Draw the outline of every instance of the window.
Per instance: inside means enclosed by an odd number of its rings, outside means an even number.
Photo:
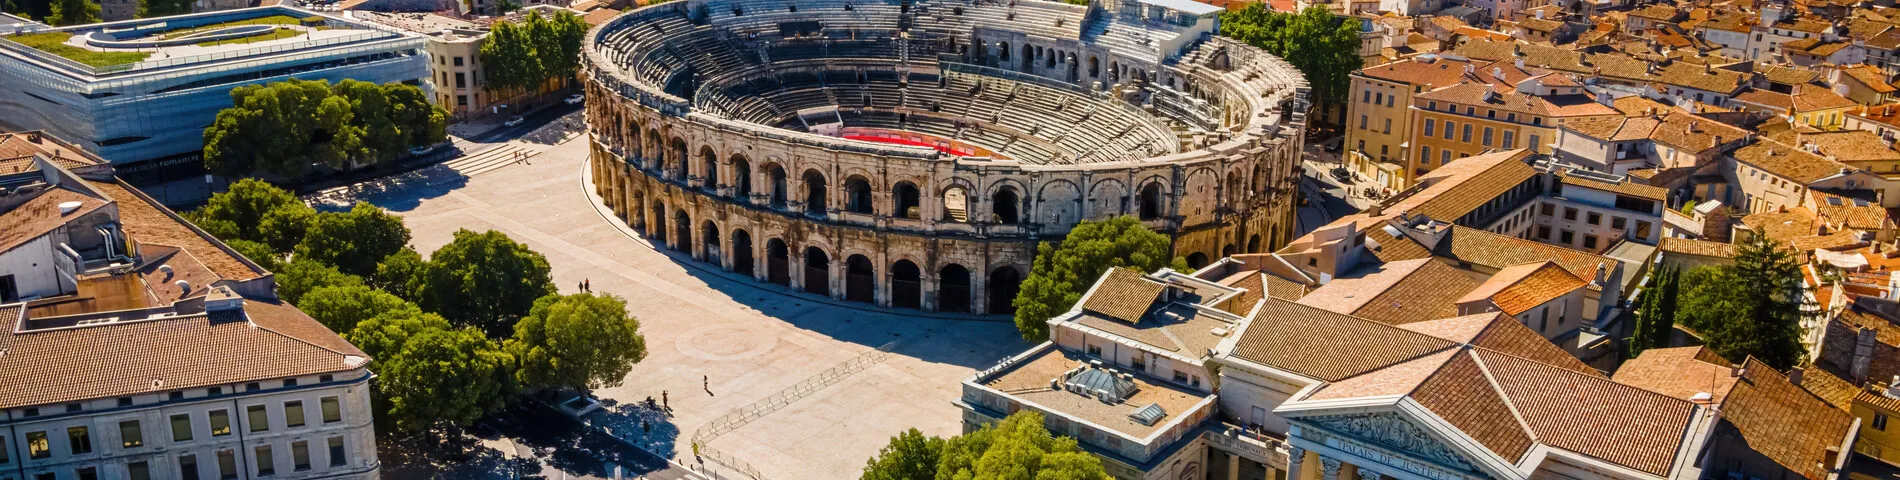
[[[1423,136],[1430,137],[1434,135],[1435,123],[1435,119],[1425,119],[1423,123]]]
[[[1423,164],[1429,164],[1431,155],[1431,146],[1422,146],[1421,151],[1420,162]]]
[[[454,80],[455,88],[459,89],[463,89],[467,88],[466,74],[462,72],[456,72],[454,75]]]
[[[283,380],[283,387],[288,388],[297,386],[299,384],[297,379],[293,378]]]
[[[83,410],[82,404],[78,403],[70,403],[65,405],[65,412],[70,413],[79,412]]]
[[[1651,224],[1646,221],[1636,221],[1635,238],[1646,239],[1650,237]]]
[[[185,442],[193,439],[192,429],[189,414],[175,414],[170,417],[173,442]]]
[[[1441,165],[1451,162],[1452,151],[1448,150],[1441,150],[1440,161]]]
[[[1626,229],[1627,223],[1627,219],[1620,217],[1614,217],[1614,215],[1611,219],[1611,228],[1614,229],[1621,230]]]
[[[1493,145],[1493,137],[1494,129],[1491,127],[1485,127],[1482,133],[1482,145],[1488,147]]]
[[[270,445],[260,445],[254,448],[256,468],[258,476],[269,476],[274,475],[274,459]]]
[[[238,478],[234,450],[223,450],[216,453],[218,471],[221,480],[234,480]]]
[[[216,410],[209,413],[209,423],[211,435],[215,437],[228,435],[231,433],[230,424],[230,419],[228,410]]]
[[[97,470],[96,467],[83,467],[75,470],[76,478],[79,480],[98,480]]]
[[[1577,219],[1578,211],[1576,208],[1570,208],[1565,208],[1563,218],[1567,221],[1574,221]]]
[[[340,408],[338,397],[323,397],[320,401],[323,423],[335,423],[341,421]]]
[[[1540,215],[1547,217],[1554,215],[1554,205],[1550,204],[1540,204]]]
[[[29,459],[44,459],[50,457],[50,441],[45,431],[38,431],[36,432],[27,432],[26,437],[27,448],[29,455]]]
[[[311,466],[307,441],[292,441],[291,448],[293,459],[293,467],[294,471],[305,471],[310,470]]]
[[[1384,120],[1383,134],[1391,134],[1392,120],[1388,118]]]
[[[266,431],[270,428],[267,410],[264,405],[253,405],[247,407],[248,426],[250,432],[257,432]]]
[[[195,455],[187,454],[178,457],[178,466],[181,480],[199,480],[199,471],[195,457]]]
[[[1362,115],[1360,119],[1359,125],[1359,129],[1366,130],[1368,126],[1368,118],[1366,115]]]
[[[464,58],[459,56],[455,56],[457,57],[453,57],[453,65],[457,67],[464,66]]]
[[[328,374],[324,374],[319,376],[319,383],[329,383],[333,381],[333,375]]]
[[[1382,92],[1374,94],[1373,104],[1380,104],[1384,102],[1384,96]]]
[[[250,382],[252,383],[247,383],[245,388],[247,392],[253,391],[257,391],[261,389],[261,384],[257,382]]]
[[[184,398],[184,393],[181,391],[173,391],[169,393],[168,398],[173,401],[180,400]]]
[[[344,448],[344,442],[342,437],[330,437],[327,441],[327,445],[329,452],[329,458],[330,466],[335,467],[340,467],[347,464]]]
[[[1583,247],[1586,249],[1596,249],[1598,237],[1594,235],[1584,235],[1583,242]]]
[[[150,480],[149,464],[144,461],[135,461],[127,464],[128,480]]]
[[[468,106],[468,95],[456,95],[456,105],[462,107]]]
[[[24,408],[23,417],[35,417],[39,416],[39,409],[30,407],[25,409]]]
[[[1876,430],[1885,431],[1888,419],[1887,415],[1880,413],[1875,413],[1873,421],[1873,425]]]
[[[133,406],[133,399],[129,397],[124,397],[117,399],[117,406],[121,407]]]
[[[1137,354],[1131,358],[1131,369],[1139,371],[1146,371],[1146,360],[1143,354]]]
[[[77,426],[68,428],[70,453],[75,455],[92,453],[93,448],[90,440],[89,429],[84,426]]]
[[[1394,107],[1394,99],[1396,98],[1396,94],[1392,96],[1387,96],[1385,100],[1385,107]]]
[[[301,427],[305,425],[305,419],[302,401],[290,401],[285,403],[284,409],[287,427]]]
[[[1088,355],[1100,357],[1102,354],[1102,350],[1099,346],[1093,345],[1088,345],[1087,348]]]
[[[1574,232],[1567,230],[1560,230],[1560,238],[1559,242],[1565,245],[1569,245],[1573,242],[1574,238]]]
[[[123,448],[137,448],[143,445],[141,426],[139,420],[120,421],[119,426]]]
[[[1535,149],[1540,145],[1539,139],[1539,135],[1530,135],[1528,143],[1526,144],[1526,148]]]
[[[1174,382],[1184,384],[1188,383],[1189,378],[1185,372],[1178,370],[1174,370],[1172,377]]]
[[[206,395],[213,397],[221,395],[222,393],[221,387],[212,387],[206,389]]]
[[[1473,126],[1468,123],[1463,126],[1461,137],[1461,141],[1468,143],[1472,141],[1473,131]]]
[[[1455,122],[1447,121],[1444,124],[1443,138],[1449,140],[1454,138],[1455,134]]]
[[[1370,103],[1371,99],[1371,93],[1373,92],[1367,91],[1362,91],[1362,100],[1361,98],[1362,103]]]
[[[1601,225],[1601,215],[1596,212],[1588,212],[1586,215],[1586,222],[1591,225]]]
[[[1551,229],[1547,226],[1539,225],[1536,230],[1537,232],[1537,237],[1542,240],[1548,240],[1550,237]]]
[[[10,451],[6,445],[6,437],[0,437],[0,464],[5,464],[10,462]]]

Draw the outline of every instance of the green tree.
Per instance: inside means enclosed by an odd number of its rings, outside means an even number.
[[[189,219],[212,235],[221,239],[240,239],[263,243],[276,252],[289,252],[304,236],[309,223],[316,213],[290,192],[259,179],[247,178],[233,183],[226,191],[213,195],[205,206],[188,215]]]
[[[359,323],[387,312],[414,309],[419,310],[413,304],[381,290],[365,285],[320,286],[302,295],[295,305],[305,313],[334,332],[352,332]]]
[[[479,50],[479,55],[486,71],[484,88],[493,91],[524,90],[530,88],[546,76],[540,59],[536,54],[529,27],[520,22],[495,22]],[[525,22],[532,22],[539,18],[538,14],[531,13]]]
[[[1097,221],[1083,220],[1059,244],[1041,243],[1030,272],[1013,303],[1016,310],[1015,321],[1024,338],[1033,341],[1045,340],[1048,335],[1046,321],[1056,315],[1069,310],[1086,290],[1111,267],[1126,267],[1146,272],[1169,266],[1170,238],[1146,229],[1131,215]],[[1178,260],[1172,263],[1179,269],[1186,269],[1185,263]]]
[[[911,428],[893,437],[888,445],[881,449],[878,455],[868,460],[860,479],[865,480],[910,480],[935,478],[945,442],[943,438],[923,435],[918,429]]]
[[[429,330],[452,330],[452,326],[439,315],[422,311],[412,304],[405,304],[398,308],[381,312],[367,319],[359,321],[346,335],[348,340],[372,358],[378,361],[396,356],[411,337]]]
[[[1786,369],[1798,364],[1805,353],[1800,322],[1807,313],[1802,308],[1804,289],[1799,260],[1793,251],[1762,235],[1752,235],[1739,245],[1734,263],[1713,269],[1692,271],[1687,284],[1690,288],[1682,291],[1677,321],[1702,333],[1712,349],[1731,361],[1739,363],[1750,355],[1778,369]]]
[[[281,255],[269,246],[259,242],[237,238],[230,238],[223,241],[235,251],[256,263],[268,271],[277,271],[283,263]]]
[[[1634,356],[1647,349],[1666,347],[1672,334],[1677,308],[1679,283],[1681,271],[1678,267],[1665,266],[1660,268],[1653,275],[1652,284],[1643,294],[1635,331],[1630,343],[1631,355]]]
[[[99,22],[102,8],[99,4],[86,0],[52,0],[51,5],[51,13],[45,17],[46,23],[55,26],[67,26],[88,24]]]
[[[191,13],[192,5],[191,0],[139,0],[137,16],[141,18],[148,18],[178,15]]]
[[[471,328],[453,330],[426,328],[409,337],[398,353],[377,361],[380,375],[377,387],[387,407],[386,420],[400,430],[414,432],[428,431],[444,425],[466,425],[504,406],[512,388],[509,367],[515,361],[494,342],[485,337],[481,331]]]
[[[376,272],[369,283],[396,296],[415,301],[411,288],[412,280],[420,278],[420,274],[426,268],[426,261],[413,248],[405,247],[403,249],[382,259],[376,268]]]
[[[1032,410],[1023,410],[1000,421],[970,433],[948,439],[939,458],[936,480],[963,479],[1104,479],[1108,478],[1099,458],[1082,450],[1074,438],[1053,436],[1045,427],[1042,415]]]
[[[281,299],[294,305],[299,304],[304,295],[322,287],[351,286],[363,284],[359,277],[340,272],[335,267],[309,259],[297,259],[283,265],[274,275],[277,296]]]
[[[345,161],[364,151],[361,142],[364,128],[353,125],[353,107],[347,99],[334,95],[327,81],[291,79],[287,81],[237,87],[231,90],[233,106],[220,111],[204,133],[204,164],[212,171],[234,176],[242,176],[260,172],[290,178],[301,178],[311,164],[322,163],[341,168]]]
[[[302,242],[295,247],[295,256],[331,264],[344,273],[361,276],[375,275],[382,260],[388,256],[404,250],[411,236],[402,219],[366,202],[358,202],[347,212],[317,214],[308,227]]]
[[[578,71],[581,54],[582,41],[589,27],[580,16],[568,11],[562,10],[540,19],[541,27],[530,30],[537,50],[537,55],[541,57],[545,76],[549,78],[570,78]]]
[[[586,390],[619,386],[634,364],[645,358],[646,350],[637,320],[628,315],[624,300],[616,296],[581,293],[572,295],[548,295],[537,300],[528,314],[515,324],[513,338],[507,342],[508,351],[520,361],[516,376],[518,383],[528,388],[547,389]]]
[[[511,335],[515,321],[528,313],[537,299],[555,292],[550,275],[550,268],[544,256],[496,231],[479,233],[463,229],[455,233],[451,242],[432,253],[421,274],[410,282],[412,294],[423,309],[441,314],[458,325],[476,327],[497,338]]]
[[[1302,72],[1313,90],[1313,98],[1316,102],[1333,105],[1343,105],[1350,88],[1350,74],[1363,67],[1363,58],[1359,55],[1360,39],[1358,18],[1337,17],[1321,6],[1309,7],[1296,14],[1271,11],[1264,1],[1223,12],[1221,20],[1221,34],[1263,49],[1282,58]]]

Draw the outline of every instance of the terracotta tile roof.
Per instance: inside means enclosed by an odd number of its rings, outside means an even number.
[[[1887,214],[1887,210],[1878,203],[1865,200],[1855,199],[1811,190],[1815,196],[1813,206],[1820,220],[1837,227],[1866,230],[1877,230],[1889,226],[1891,222]]]
[[[1847,165],[1770,140],[1758,140],[1757,143],[1743,147],[1731,153],[1732,158],[1759,169],[1802,184],[1807,184],[1842,173],[1841,171],[1851,169]]]
[[[1512,355],[1592,377],[1605,378],[1602,373],[1511,317],[1495,313],[1469,315],[1461,318],[1489,318],[1480,332],[1467,343],[1494,351]]]
[[[1821,154],[1832,157],[1838,161],[1850,163],[1859,162],[1900,161],[1900,152],[1888,146],[1887,141],[1874,132],[1865,130],[1844,130],[1831,132],[1795,133],[1795,144],[1810,144],[1819,149]]]
[[[1673,109],[1660,118],[1660,123],[1647,135],[1650,140],[1683,150],[1700,153],[1717,147],[1723,143],[1729,143],[1747,136],[1748,131],[1715,121],[1704,119],[1680,109]]]
[[[1540,32],[1553,32],[1557,29],[1563,26],[1563,22],[1553,20],[1532,18],[1527,18],[1517,23],[1522,27],[1528,30]]]
[[[1515,91],[1515,80],[1507,73],[1507,81],[1491,84],[1468,81],[1454,85],[1441,87],[1415,96],[1418,100],[1447,102],[1463,105],[1470,105],[1503,111],[1526,113],[1534,115],[1563,117],[1601,115],[1615,115],[1619,113],[1614,109],[1596,102],[1587,95],[1557,95],[1541,96]]]
[[[77,147],[38,132],[19,132],[15,133],[0,133],[0,159],[15,160],[29,158],[35,155],[44,155],[48,157],[57,157],[56,162],[66,169],[75,169],[87,166],[102,165],[106,163],[100,158]],[[12,172],[5,168],[0,168],[0,174]]]
[[[1132,323],[1140,321],[1159,295],[1167,289],[1166,285],[1146,279],[1142,273],[1130,269],[1117,267],[1110,270],[1090,294],[1083,305],[1083,309],[1101,314],[1114,319]]]
[[[115,182],[92,182],[93,186],[114,200],[118,205],[122,227],[130,239],[147,244],[167,245],[185,249],[212,271],[224,279],[238,281],[262,277],[266,272],[249,261],[219,247],[170,211],[146,198],[132,192],[130,188]]]
[[[1898,90],[1887,81],[1887,75],[1877,67],[1864,64],[1858,64],[1836,68],[1844,75],[1862,84],[1876,93],[1891,93]]]
[[[1392,325],[1424,320],[1453,317],[1459,315],[1455,299],[1480,284],[1471,274],[1433,259],[1420,259],[1423,265],[1382,291],[1364,290],[1359,294],[1373,296],[1350,314],[1355,316]]]
[[[1451,342],[1370,321],[1290,302],[1271,299],[1265,302],[1244,330],[1231,353],[1236,357],[1323,381],[1337,381],[1369,371],[1406,361],[1451,347]],[[1314,351],[1335,352],[1355,352],[1349,355],[1313,355]]]
[[[1464,74],[1465,65],[1477,65],[1482,66],[1488,64],[1466,60],[1457,60],[1440,57],[1433,59],[1414,57],[1409,59],[1364,68],[1356,73],[1362,76],[1396,83],[1434,87],[1456,84]]]
[[[1685,400],[1690,400],[1699,393],[1710,394],[1712,403],[1720,403],[1727,395],[1738,379],[1726,360],[1713,363],[1705,360],[1714,354],[1701,345],[1669,348],[1654,348],[1646,350],[1636,357],[1625,362],[1612,377],[1614,381]]]
[[[1519,460],[1532,444],[1531,438],[1498,391],[1491,387],[1482,370],[1470,354],[1462,354],[1448,362],[1410,394],[1414,400],[1500,456],[1513,461]]]
[[[1743,440],[1752,450],[1786,468],[1812,480],[1829,479],[1832,466],[1826,462],[1832,455],[1828,450],[1848,443],[1847,433],[1854,419],[1846,412],[1833,408],[1820,398],[1790,383],[1786,376],[1751,357],[1745,362],[1743,375],[1723,404],[1723,418],[1740,432]]]
[[[1458,304],[1490,300],[1505,314],[1513,316],[1585,287],[1588,283],[1549,261],[1511,266],[1501,269],[1488,280],[1458,300]]]
[[[1724,258],[1733,258],[1738,250],[1734,244],[1699,240],[1665,237],[1658,243],[1658,249],[1665,253]]]
[[[1403,395],[1411,392],[1456,354],[1460,349],[1448,349],[1326,384],[1304,399],[1315,400]]]
[[[1756,22],[1755,17],[1739,13],[1730,12],[1715,16],[1696,25],[1696,28],[1748,33]]]
[[[1841,231],[1825,235],[1820,235],[1794,238],[1789,241],[1789,247],[1798,252],[1810,252],[1816,250],[1842,250],[1864,245],[1864,241],[1860,239],[1859,233],[1850,231]]]
[[[1746,68],[1760,74],[1771,83],[1787,85],[1796,85],[1811,84],[1822,80],[1821,72],[1803,67],[1791,65],[1779,65],[1755,62],[1751,62]]]
[[[1561,172],[1557,175],[1562,184],[1608,192],[1619,195],[1658,201],[1665,201],[1667,194],[1667,189],[1625,181],[1612,183],[1591,178],[1572,175]]]
[[[1822,368],[1812,367],[1806,370],[1801,377],[1801,386],[1826,402],[1831,406],[1844,411],[1850,410],[1856,396],[1864,390]]]
[[[604,23],[614,17],[618,16],[622,11],[610,8],[600,8],[600,9],[589,11],[582,18],[585,23],[591,26],[597,26]]]
[[[1655,62],[1616,53],[1586,55],[1586,59],[1599,76],[1624,82],[1641,83],[1657,83],[1725,94],[1739,90],[1749,79],[1745,73],[1687,62],[1670,62],[1666,65],[1655,66],[1655,71],[1650,71]]]
[[[1758,105],[1776,110],[1785,113],[1793,107],[1792,97],[1787,94],[1758,89],[1754,89],[1742,93],[1734,97],[1734,101]]]
[[[49,233],[71,221],[77,220],[107,205],[105,200],[76,190],[55,186],[49,186],[34,197],[11,209],[0,213],[0,224],[7,227],[0,230],[0,253],[4,253]],[[66,202],[77,202],[81,205],[70,213],[61,214],[59,205]]]
[[[1741,217],[1742,223],[1757,232],[1765,233],[1769,238],[1786,242],[1794,238],[1817,235],[1818,229],[1813,216],[1810,212],[1802,209],[1794,209],[1786,212],[1770,212],[1754,213]]]
[[[1468,162],[1483,169],[1476,174],[1454,185],[1449,185],[1405,212],[1447,222],[1455,221],[1536,175],[1536,170],[1520,160],[1530,152],[1526,148],[1482,154],[1453,161],[1452,166]]]
[[[1373,249],[1373,255],[1383,262],[1394,262],[1419,259],[1426,259],[1432,257],[1431,252],[1420,244],[1409,239],[1396,238],[1378,227],[1366,232],[1368,243],[1378,243],[1377,247]]]
[[[1682,15],[1682,12],[1673,6],[1658,4],[1652,4],[1628,13],[1633,17],[1641,17],[1649,19],[1667,21],[1672,21]]]
[[[1629,116],[1646,116],[1653,112],[1668,112],[1674,110],[1673,106],[1637,95],[1633,95],[1613,100],[1613,107]]]
[[[1681,445],[1695,406],[1686,401],[1505,354],[1474,349],[1476,357],[1539,442],[1658,475],[1667,475]]]
[[[1854,107],[1857,103],[1838,94],[1825,86],[1803,84],[1795,86],[1791,97],[1795,111],[1799,112]]]
[[[1594,281],[1599,268],[1614,268],[1616,261],[1603,256],[1498,234],[1479,229],[1457,226],[1453,226],[1449,238],[1442,241],[1440,247],[1435,251],[1436,255],[1495,269],[1547,260],[1552,261],[1579,278]]]
[[[20,333],[11,328],[0,329],[0,371],[0,383],[10,387],[0,390],[0,408],[50,404],[286,377],[349,371],[361,364],[346,363],[346,357],[364,354],[293,307],[247,299],[243,310]],[[153,388],[154,381],[162,381],[162,387]]]

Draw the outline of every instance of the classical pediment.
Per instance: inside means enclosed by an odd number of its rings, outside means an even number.
[[[1484,475],[1484,471],[1462,452],[1444,442],[1440,434],[1419,425],[1396,412],[1370,413],[1301,417],[1292,419],[1297,425],[1317,427],[1317,431],[1302,430],[1300,437],[1360,456],[1378,456],[1381,462],[1425,476],[1436,478],[1465,475]]]

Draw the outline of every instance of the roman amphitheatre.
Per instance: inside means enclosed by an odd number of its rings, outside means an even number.
[[[887,307],[980,315],[1006,314],[1040,242],[1061,239],[1079,220],[1131,215],[1173,239],[1175,253],[1197,267],[1227,254],[1270,251],[1290,238],[1308,100],[1304,78],[1286,61],[1216,34],[1219,8],[1186,0],[1131,0],[1083,5],[1028,0],[685,1],[647,6],[615,18],[589,32],[583,52],[592,181],[608,209],[656,245],[781,288]]]

